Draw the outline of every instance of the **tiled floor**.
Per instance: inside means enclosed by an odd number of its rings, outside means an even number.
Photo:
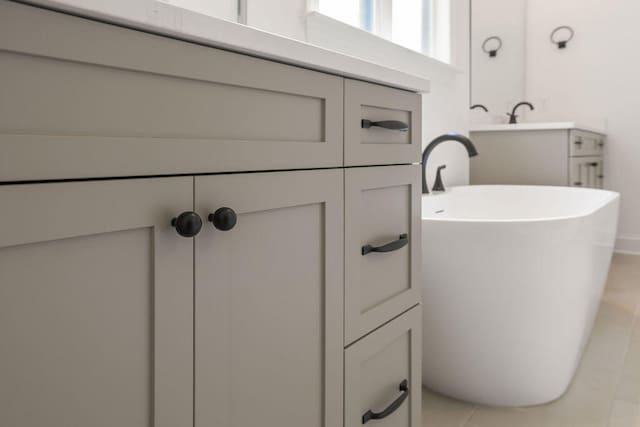
[[[550,404],[536,407],[512,409],[489,408],[454,400],[423,389],[423,427],[640,427],[640,256],[615,255],[603,299],[592,335],[575,378],[568,392],[560,399]]]

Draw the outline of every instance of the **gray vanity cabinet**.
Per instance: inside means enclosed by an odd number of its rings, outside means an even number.
[[[420,415],[420,184],[421,100],[420,95],[60,13],[20,3],[0,0],[0,300],[0,427],[142,427],[339,427],[361,425],[363,408],[379,409],[398,397],[398,384],[406,378],[411,394],[375,426],[418,427]],[[365,126],[363,120],[386,124]]]
[[[343,172],[335,170],[211,176],[195,177],[196,210],[204,218],[222,207],[231,207],[237,214],[237,224],[230,231],[220,231],[209,221],[195,239],[195,407],[196,427],[237,426],[281,427],[285,426],[338,427],[342,425],[342,392],[343,350],[342,342],[343,278]]]
[[[552,130],[518,130],[478,131],[472,132],[471,136],[481,156],[473,158],[470,163],[470,180],[472,185],[493,185],[497,184],[516,185],[539,185],[570,186],[590,188],[604,188],[604,175],[603,164],[606,136],[598,133],[575,129],[556,129]]]
[[[193,242],[180,237],[170,225],[171,217],[192,209],[192,177],[133,180],[56,183],[0,186],[0,336],[0,425],[4,427],[58,427],[81,426],[104,427],[169,427],[193,425]]]

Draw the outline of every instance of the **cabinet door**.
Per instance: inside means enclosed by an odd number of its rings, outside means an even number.
[[[195,357],[196,427],[281,427],[285,426],[330,427],[342,426],[343,237],[343,201],[342,170],[313,171],[227,175],[196,178],[196,210],[205,218],[224,206],[233,209],[238,217],[235,228],[223,232],[208,222],[196,239]]]
[[[193,240],[180,237],[170,225],[172,216],[193,207],[193,178],[163,179],[109,181],[0,186],[2,217],[0,224],[0,370],[0,424],[4,427],[60,427],[81,426],[104,427],[171,427],[192,425],[192,352]]]
[[[418,303],[420,299],[421,238],[420,229],[421,196],[420,165],[355,168],[345,170],[345,345],[352,342]]]
[[[421,307],[418,306],[345,349],[345,427],[358,427],[364,425],[375,427],[419,427],[421,411]]]

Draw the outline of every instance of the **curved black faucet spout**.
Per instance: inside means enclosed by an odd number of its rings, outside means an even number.
[[[477,109],[481,109],[488,113],[489,111],[487,107],[481,104],[475,104],[470,107],[471,110]]]
[[[507,113],[507,114],[510,118],[509,124],[517,124],[517,118],[518,116],[516,115],[517,109],[521,106],[528,106],[532,111],[536,109],[534,107],[531,103],[527,102],[521,102],[517,104],[516,104],[513,109],[511,113]]]
[[[423,153],[422,162],[422,190],[423,194],[429,194],[429,191],[426,180],[426,168],[428,159],[432,151],[440,144],[447,141],[456,141],[462,144],[467,150],[469,157],[474,157],[478,155],[478,153],[474,145],[470,139],[460,134],[451,133],[449,134],[441,135],[428,144]]]

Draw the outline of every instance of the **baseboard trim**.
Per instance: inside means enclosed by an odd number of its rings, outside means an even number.
[[[640,255],[640,236],[619,236],[616,240],[615,251],[616,253],[636,255]]]

